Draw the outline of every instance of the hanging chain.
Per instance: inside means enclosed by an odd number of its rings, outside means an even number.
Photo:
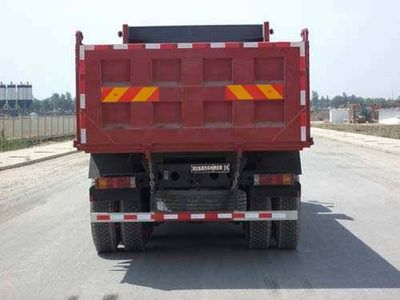
[[[240,175],[240,156],[242,156],[238,153],[237,155],[236,168],[234,176],[234,179],[232,184],[231,191],[236,191],[238,188],[238,183]]]
[[[153,170],[153,166],[151,156],[149,156],[148,159],[149,176],[150,180],[150,193],[151,195],[154,194],[155,188],[155,176]]]

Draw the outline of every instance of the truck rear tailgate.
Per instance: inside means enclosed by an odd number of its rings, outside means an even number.
[[[234,151],[239,147],[245,151],[299,150],[311,144],[309,124],[308,43],[303,33],[303,41],[293,43],[287,42],[240,42],[127,44],[109,45],[77,45],[77,110],[79,114],[76,146],[80,149],[91,153],[112,152],[183,152],[206,151]]]

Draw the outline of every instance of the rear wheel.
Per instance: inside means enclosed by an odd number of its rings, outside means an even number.
[[[118,246],[118,242],[116,224],[114,223],[91,223],[92,235],[95,247],[98,253],[104,253],[115,252]],[[90,207],[91,213],[106,213],[115,212],[115,203],[112,201],[92,201]]]
[[[150,236],[149,231],[149,225],[146,223],[141,223],[129,222],[127,223],[121,223],[121,232],[122,244],[124,245],[125,251],[136,251],[134,252],[144,251],[146,243]],[[142,209],[140,193],[135,193],[132,199],[121,201],[120,208],[121,206],[121,212],[127,213],[128,212],[142,212]]]
[[[274,233],[278,249],[296,249],[298,243],[300,232],[300,205],[301,207],[300,197],[282,197],[277,200],[277,210],[298,210],[298,219],[291,221],[280,221],[274,222]]]
[[[251,221],[246,223],[246,234],[248,245],[250,249],[266,249],[269,247],[271,236],[271,222],[267,221]],[[266,196],[255,189],[250,189],[248,201],[250,211],[271,211],[271,198]]]

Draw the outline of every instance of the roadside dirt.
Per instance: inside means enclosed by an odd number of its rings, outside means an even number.
[[[356,133],[375,136],[384,137],[389,138],[400,139],[400,125],[394,125],[372,124],[341,124],[319,123],[312,123],[312,126],[315,127],[326,129]]]

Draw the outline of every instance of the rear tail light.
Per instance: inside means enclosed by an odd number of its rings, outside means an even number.
[[[293,185],[295,181],[295,175],[293,174],[255,174],[254,177],[254,185],[258,186],[263,185]]]
[[[100,177],[95,179],[95,185],[97,189],[114,189],[131,188],[135,188],[136,186],[135,177]]]

